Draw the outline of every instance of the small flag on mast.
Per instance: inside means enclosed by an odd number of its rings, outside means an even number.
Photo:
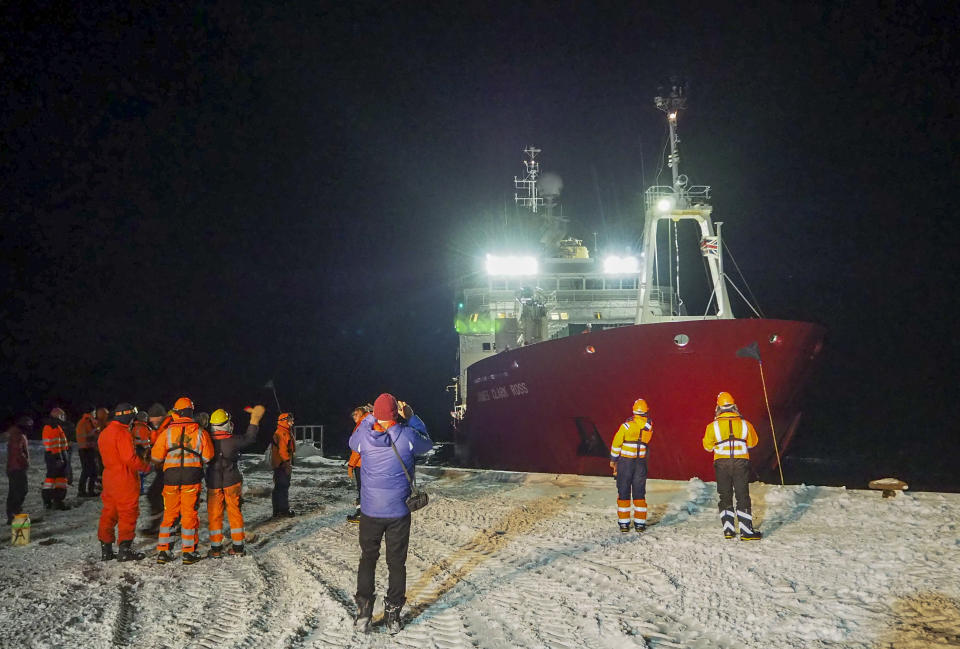
[[[273,379],[271,379],[267,381],[267,383],[262,387],[265,389],[275,389]]]
[[[719,238],[716,236],[706,236],[701,239],[700,247],[703,257],[710,257],[719,258]]]

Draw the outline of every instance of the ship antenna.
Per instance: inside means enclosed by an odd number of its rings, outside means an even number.
[[[677,77],[671,78],[670,93],[662,93],[655,98],[656,107],[666,113],[668,118],[670,143],[671,152],[668,159],[668,163],[672,170],[673,188],[678,197],[682,196],[688,181],[687,176],[679,173],[679,163],[680,159],[678,147],[680,140],[677,134],[677,119],[680,111],[686,109],[686,100],[684,84]]]
[[[536,159],[536,155],[542,151],[530,144],[524,151],[527,155],[529,159],[524,161],[526,169],[526,175],[522,180],[514,176],[515,188],[524,191],[526,195],[522,196],[515,192],[515,202],[520,205],[530,208],[533,213],[538,212],[538,207],[544,203],[544,198],[539,196],[537,182],[540,170],[539,162]]]

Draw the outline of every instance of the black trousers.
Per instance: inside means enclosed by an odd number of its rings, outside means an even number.
[[[291,480],[291,476],[286,472],[285,468],[281,466],[274,469],[274,488],[272,494],[272,505],[274,514],[289,512],[289,505],[288,494]]]
[[[6,510],[8,522],[17,514],[22,513],[22,506],[26,497],[28,488],[27,483],[27,472],[25,468],[18,470],[8,470],[7,473],[9,480],[9,489],[6,504]]]
[[[647,467],[646,458],[625,458],[619,457],[616,464],[617,470],[616,480],[618,492],[618,499],[622,500],[645,499],[645,487],[647,476]]]
[[[733,510],[733,497],[736,493],[737,509],[749,513],[751,509],[751,502],[749,491],[750,464],[748,459],[721,459],[714,462],[715,471],[719,501],[719,511]]]
[[[406,574],[405,564],[408,550],[411,521],[411,514],[398,518],[374,518],[361,513],[359,525],[359,542],[361,550],[357,579],[357,597],[372,601],[375,594],[375,572],[380,553],[381,540],[385,537],[386,543],[386,561],[389,575],[386,603],[397,608],[402,607],[405,602]]]
[[[150,508],[150,514],[154,517],[162,515],[164,510],[163,498],[162,493],[164,485],[163,471],[162,468],[154,467],[152,472],[154,477],[147,491],[147,498]]]
[[[81,470],[80,481],[78,487],[79,493],[94,493],[97,474],[97,466],[96,459],[97,451],[91,448],[82,448],[78,450],[81,464]]]

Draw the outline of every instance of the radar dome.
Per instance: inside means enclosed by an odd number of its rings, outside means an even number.
[[[538,183],[540,194],[544,196],[556,196],[560,194],[563,187],[563,182],[560,176],[551,172],[544,172],[538,180]]]

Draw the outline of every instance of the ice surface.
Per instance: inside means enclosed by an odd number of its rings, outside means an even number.
[[[616,523],[614,482],[607,478],[434,469],[417,471],[432,495],[429,507],[414,514],[408,563],[406,629],[392,638],[377,623],[369,636],[354,636],[351,622],[358,556],[357,527],[344,522],[356,495],[340,459],[329,465],[316,458],[295,468],[290,501],[301,517],[269,523],[271,474],[253,461],[244,481],[249,557],[205,560],[196,565],[100,562],[96,531],[99,500],[84,500],[68,512],[44,512],[40,504],[42,456],[34,448],[27,509],[33,519],[32,542],[27,548],[0,544],[1,647],[97,648],[116,647],[436,647],[440,648],[657,647],[920,647],[960,645],[960,526],[960,494],[908,493],[884,500],[879,492],[829,487],[752,485],[754,517],[766,537],[759,544],[723,540],[717,518],[715,486],[696,479],[686,482],[649,481],[650,528],[645,534],[620,535]],[[376,577],[380,594],[385,589],[386,571],[382,560]],[[206,551],[205,506],[200,506],[202,551]],[[139,537],[135,546],[151,552],[155,540]],[[379,622],[383,602],[378,597],[374,619]]]

